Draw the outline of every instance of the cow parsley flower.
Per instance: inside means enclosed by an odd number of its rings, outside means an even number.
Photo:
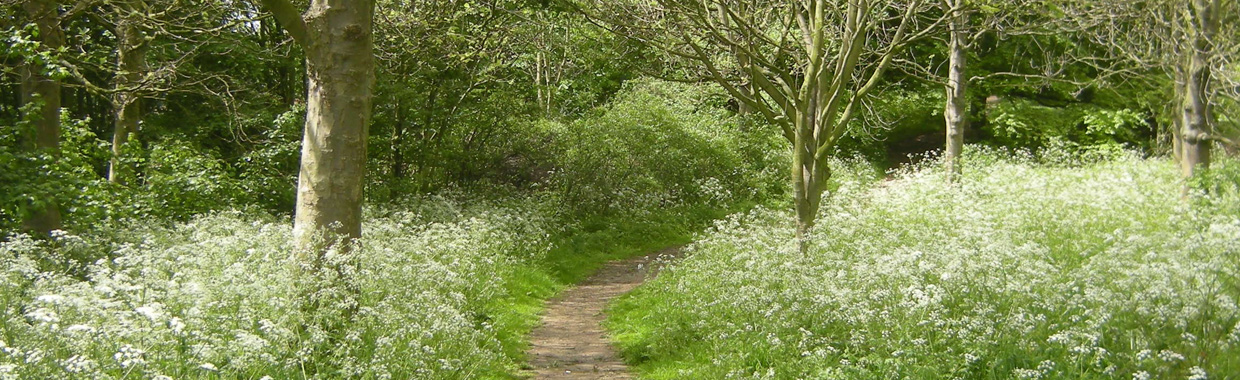
[[[145,351],[136,348],[131,345],[125,344],[112,356],[122,368],[127,368],[142,365],[146,363],[144,356],[145,355]]]

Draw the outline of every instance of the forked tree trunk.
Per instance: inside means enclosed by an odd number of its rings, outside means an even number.
[[[38,68],[26,66],[23,70],[21,101],[23,105],[38,101],[41,105],[37,115],[28,115],[28,119],[34,119],[34,149],[52,154],[53,158],[59,156],[61,100],[61,85],[60,81],[46,75]],[[64,45],[65,39],[60,23],[60,18],[57,1],[28,0],[23,5],[27,15],[36,25],[39,31],[40,44],[48,51],[57,51]],[[55,200],[49,197],[38,201],[24,222],[24,226],[27,230],[42,235],[47,235],[53,230],[61,228],[61,213]]]
[[[946,95],[945,99],[944,116],[946,127],[946,142],[944,156],[948,182],[953,183],[958,180],[962,172],[960,158],[963,148],[964,131],[967,126],[967,80],[965,73],[967,62],[967,15],[959,8],[958,4],[954,4],[949,26],[950,30],[949,49],[948,76],[945,86]]]
[[[818,212],[820,208],[827,181],[831,174],[827,160],[828,156],[816,154],[813,131],[819,127],[797,127],[797,137],[794,142],[792,170],[794,201],[797,217],[797,226],[796,233],[800,250],[803,254],[808,252],[809,234],[815,225]],[[800,117],[798,123],[810,124],[824,122],[811,115]]]
[[[1182,169],[1184,177],[1192,177],[1198,171],[1209,167],[1213,142],[1211,138],[1212,130],[1212,116],[1208,96],[1208,88],[1211,77],[1211,65],[1210,58],[1213,53],[1213,39],[1219,27],[1216,12],[1219,0],[1192,0],[1192,16],[1189,21],[1189,35],[1191,43],[1185,86],[1185,96],[1183,106],[1183,154]]]
[[[112,155],[109,168],[108,178],[111,183],[125,183],[130,175],[123,160],[125,146],[139,127],[141,118],[141,95],[138,89],[147,70],[146,61],[146,46],[145,35],[138,26],[137,14],[143,6],[139,1],[133,1],[120,6],[117,30],[118,53],[117,62],[117,72],[114,82],[113,104],[114,108],[114,132],[111,145]]]
[[[361,237],[361,215],[369,120],[371,115],[371,91],[374,80],[374,68],[372,31],[374,3],[370,0],[314,0],[304,16],[305,35],[302,43],[305,49],[308,81],[307,114],[302,150],[294,231],[294,245],[303,262],[316,262],[325,251],[337,242],[350,243]]]

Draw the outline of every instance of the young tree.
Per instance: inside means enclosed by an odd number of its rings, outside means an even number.
[[[126,180],[122,163],[123,149],[130,139],[131,134],[137,131],[141,120],[142,104],[142,83],[149,71],[147,60],[148,40],[143,28],[143,22],[150,10],[145,0],[119,0],[112,5],[115,9],[116,57],[115,76],[113,80],[112,99],[114,114],[114,131],[112,141],[112,155],[109,166],[108,181],[115,183],[122,183]]]
[[[968,52],[972,40],[969,36],[969,26],[970,2],[966,0],[943,0],[942,6],[948,15],[948,69],[947,80],[944,84],[945,94],[944,113],[946,136],[944,159],[948,182],[955,182],[962,173],[960,158],[963,150],[964,134],[968,124],[968,106],[967,91],[968,79],[966,75]]]
[[[597,2],[578,5],[591,18],[613,24],[613,29],[634,36],[655,47],[699,65],[705,70],[703,77],[722,85],[732,96],[778,127],[793,149],[791,175],[797,219],[797,234],[803,241],[813,226],[831,173],[829,162],[841,137],[862,110],[868,94],[880,84],[894,60],[908,44],[936,30],[946,18],[931,14],[932,3],[916,0],[817,0],[795,1],[752,0],[661,0],[621,4],[617,10]],[[626,20],[602,15],[625,15]]]
[[[373,0],[313,0],[303,15],[287,0],[262,0],[263,4],[274,16],[293,39],[305,49],[308,85],[307,112],[302,148],[293,237],[295,248],[305,264],[318,262],[324,252],[338,241],[348,244],[361,237],[361,217],[367,144],[374,78],[373,28],[374,4]]]
[[[67,15],[86,14],[84,25],[93,32],[107,30],[113,39],[85,39],[90,45],[74,46],[58,63],[68,71],[71,85],[81,87],[110,105],[110,115],[94,115],[99,118],[112,121],[112,142],[107,177],[112,183],[126,183],[134,177],[125,161],[125,147],[139,130],[143,117],[145,99],[156,98],[175,92],[207,94],[218,100],[227,98],[206,83],[228,82],[218,73],[203,73],[194,70],[192,61],[200,56],[198,51],[214,39],[234,36],[233,26],[247,21],[226,14],[226,6],[218,2],[189,2],[173,0],[79,0],[62,19],[69,19]]]
[[[1040,17],[1042,10],[1036,1],[1022,0],[940,0],[939,5],[947,20],[944,24],[946,53],[946,73],[942,74],[931,68],[925,67],[926,63],[915,63],[909,66],[917,66],[922,75],[942,82],[945,92],[943,112],[946,138],[943,158],[949,184],[956,182],[964,169],[960,161],[963,149],[965,132],[969,125],[969,107],[968,88],[971,81],[979,78],[968,76],[969,58],[980,38],[988,34],[1028,33],[1026,25]]]

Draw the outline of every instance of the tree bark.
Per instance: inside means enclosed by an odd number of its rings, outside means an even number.
[[[120,15],[117,22],[117,41],[118,45],[117,72],[114,81],[113,105],[114,109],[114,132],[111,145],[112,155],[110,162],[108,178],[111,183],[125,183],[130,175],[123,160],[125,146],[130,140],[132,134],[138,131],[142,115],[142,96],[139,89],[144,76],[147,72],[145,35],[139,27],[140,20],[136,19],[145,6],[141,1],[130,1],[119,6]]]
[[[944,116],[946,127],[946,142],[944,156],[948,183],[955,183],[959,178],[962,172],[960,157],[962,153],[964,131],[967,126],[967,80],[965,73],[967,62],[967,15],[960,7],[959,2],[947,2],[952,7],[949,11],[954,13],[950,16],[949,27],[950,31],[949,46],[948,79],[945,85],[945,99]]]
[[[1183,105],[1182,158],[1182,172],[1185,177],[1191,177],[1199,171],[1209,167],[1213,142],[1211,138],[1213,122],[1208,94],[1211,77],[1211,57],[1213,53],[1213,39],[1219,27],[1217,12],[1219,0],[1192,0],[1192,16],[1188,23],[1191,42],[1185,86],[1185,97]]]
[[[314,0],[304,16],[304,33],[301,40],[305,51],[308,82],[307,99],[307,115],[303,141],[293,237],[296,250],[304,262],[314,262],[338,242],[346,243],[344,250],[361,237],[361,217],[368,132],[374,74],[373,41],[372,35],[374,4],[372,0]]]
[[[28,119],[34,120],[34,149],[49,153],[54,157],[59,157],[60,146],[61,84],[59,80],[50,77],[37,68],[25,67],[22,83],[22,105],[41,101],[41,105],[37,115],[28,115]],[[43,49],[54,52],[64,46],[65,38],[61,25],[57,1],[28,0],[23,5],[28,17],[36,24]],[[37,234],[46,235],[62,226],[61,214],[58,205],[52,197],[47,197],[34,206],[24,223],[26,229]]]

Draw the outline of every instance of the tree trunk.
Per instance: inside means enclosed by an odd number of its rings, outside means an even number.
[[[825,189],[825,185],[831,174],[825,157],[816,155],[814,131],[819,127],[797,127],[798,132],[794,144],[792,172],[795,208],[797,216],[797,224],[796,235],[800,250],[803,254],[808,253],[809,234],[814,227]],[[810,115],[801,116],[799,123],[813,125],[822,121]]]
[[[1208,96],[1208,88],[1211,77],[1211,65],[1210,58],[1213,53],[1213,39],[1218,29],[1218,18],[1214,11],[1218,9],[1218,0],[1193,0],[1193,16],[1189,21],[1189,35],[1191,42],[1185,86],[1185,97],[1183,105],[1183,152],[1182,169],[1184,177],[1191,177],[1198,171],[1209,167],[1211,151],[1212,116]]]
[[[1172,114],[1171,121],[1170,132],[1172,147],[1172,158],[1174,163],[1182,167],[1184,160],[1184,146],[1183,135],[1185,120],[1182,107],[1186,98],[1185,84],[1187,81],[1185,70],[1187,65],[1177,65],[1174,69],[1173,98],[1170,113]]]
[[[751,77],[747,82],[739,85],[738,90],[747,96],[756,97],[756,93],[754,90]],[[738,109],[737,111],[739,115],[747,115],[754,112],[754,108],[747,103],[738,99]],[[751,67],[750,57],[744,54],[734,54],[737,60],[738,67],[745,68]],[[745,75],[745,70],[741,70],[741,75]]]
[[[307,115],[302,150],[294,231],[294,244],[302,263],[319,261],[324,253],[338,242],[350,243],[361,237],[361,219],[368,130],[371,109],[374,66],[372,33],[374,6],[373,0],[314,0],[304,16],[305,33],[303,42],[309,86],[307,92]]]
[[[35,127],[34,148],[49,153],[54,157],[59,157],[61,100],[61,82],[48,76],[38,68],[25,67],[22,83],[22,105],[37,101],[42,103],[37,116],[31,115],[27,119],[33,119]],[[38,26],[40,42],[46,51],[58,51],[64,44],[65,37],[60,25],[60,18],[57,1],[30,0],[24,3],[24,8],[29,18]],[[60,210],[54,199],[50,195],[34,206],[24,223],[25,229],[41,235],[46,235],[62,226]]]
[[[146,46],[145,35],[139,28],[136,14],[142,6],[140,2],[132,2],[120,7],[122,13],[118,19],[117,32],[118,51],[116,76],[114,80],[115,93],[113,97],[114,115],[114,133],[111,146],[112,154],[109,169],[108,180],[113,183],[126,183],[130,174],[123,162],[124,148],[133,133],[137,132],[141,118],[141,95],[138,88],[147,71],[146,62]]]
[[[945,99],[944,116],[946,127],[946,143],[944,155],[948,182],[953,183],[957,181],[962,172],[960,157],[962,153],[964,131],[967,126],[967,78],[965,78],[965,70],[967,62],[967,14],[959,8],[959,4],[953,4],[950,28],[948,80],[945,86],[946,95]]]
[[[396,118],[393,132],[391,145],[392,153],[392,160],[391,171],[394,178],[400,179],[405,177],[404,148],[404,140],[406,125],[405,114],[401,101],[397,99],[394,106],[394,110]]]

